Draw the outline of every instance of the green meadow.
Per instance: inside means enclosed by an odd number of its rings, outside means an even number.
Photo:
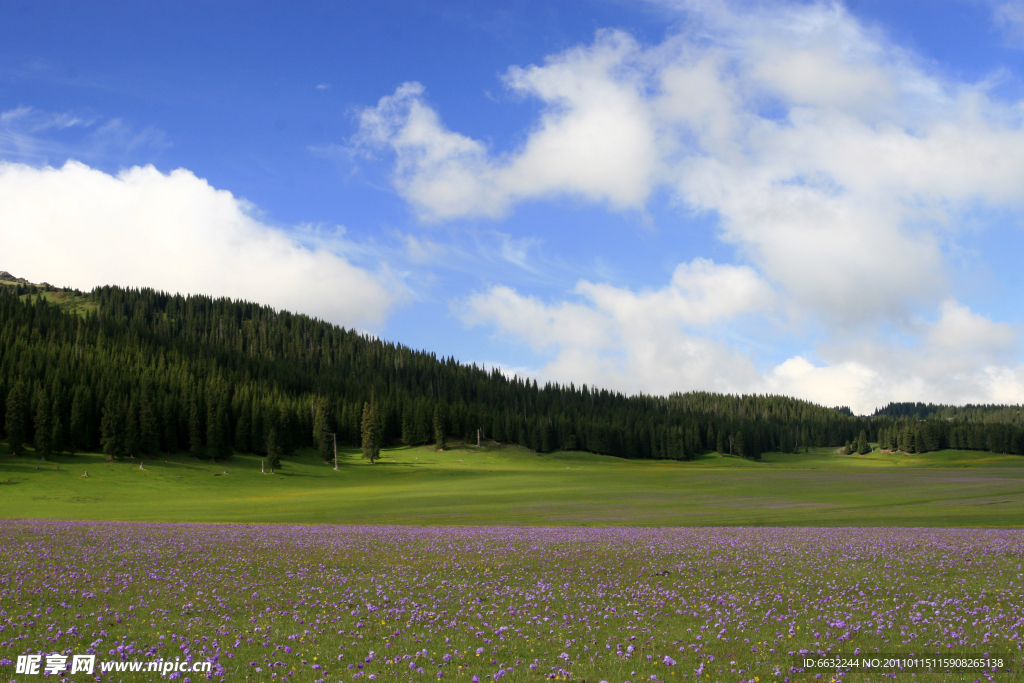
[[[41,462],[31,454],[13,458],[0,444],[0,515],[6,518],[147,521],[358,524],[679,525],[1014,527],[1024,526],[1024,457],[962,451],[907,455],[898,454],[840,455],[830,447],[799,454],[768,453],[761,463],[711,453],[691,462],[626,460],[577,452],[541,454],[511,446],[453,447],[441,453],[430,447],[384,449],[382,460],[372,465],[360,459],[358,451],[340,451],[338,472],[307,450],[288,457],[275,475],[261,474],[261,459],[241,454],[215,464],[182,455],[109,462],[100,454],[58,455]]]

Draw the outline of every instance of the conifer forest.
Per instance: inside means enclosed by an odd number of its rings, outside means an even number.
[[[14,454],[31,444],[38,454],[100,450],[115,459],[185,450],[200,458],[224,459],[235,451],[262,454],[274,465],[298,447],[317,447],[326,461],[336,445],[361,447],[371,461],[382,446],[433,443],[442,448],[448,441],[513,443],[537,451],[578,450],[620,457],[685,460],[713,450],[758,460],[764,452],[793,452],[805,447],[830,446],[863,451],[869,442],[891,450],[919,452],[951,448],[1024,454],[1024,420],[1019,406],[971,406],[964,408],[894,403],[868,417],[783,396],[691,392],[660,396],[629,396],[588,385],[543,384],[388,342],[306,316],[243,301],[107,286],[87,292],[21,283],[0,288],[0,423]]]

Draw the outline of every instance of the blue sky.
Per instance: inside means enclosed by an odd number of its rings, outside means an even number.
[[[1024,399],[1020,344],[1024,199],[1024,4],[997,0],[750,3],[705,0],[600,2],[161,3],[4,3],[0,34],[0,267],[33,280],[85,288],[108,283],[248,298],[318,316],[412,346],[548,380],[597,384],[631,393],[706,390],[789,394],[866,412],[891,400],[1018,403]]]

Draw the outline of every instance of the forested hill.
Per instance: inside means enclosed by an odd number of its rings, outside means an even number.
[[[904,402],[900,403],[893,402],[875,411],[874,415],[894,418],[912,418],[918,420],[925,420],[930,418],[975,423],[996,423],[1024,425],[1024,406],[991,404],[955,406],[941,404]]]
[[[198,457],[228,458],[233,450],[268,454],[272,460],[298,447],[317,445],[326,456],[335,432],[340,445],[413,444],[458,439],[476,443],[478,429],[484,438],[543,451],[578,449],[630,458],[689,458],[702,451],[732,452],[752,459],[769,450],[789,451],[805,445],[842,445],[864,433],[873,441],[886,423],[857,418],[804,401],[776,396],[734,396],[697,392],[662,397],[625,395],[585,386],[543,385],[371,338],[322,321],[247,302],[110,287],[97,288],[89,294],[16,283],[0,287],[0,391],[4,436],[16,453],[29,443],[40,452],[101,449],[115,458],[189,449]]]

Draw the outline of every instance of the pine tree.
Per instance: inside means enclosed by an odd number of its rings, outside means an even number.
[[[328,419],[328,409],[326,399],[320,398],[315,403],[315,414],[313,424],[313,438],[319,454],[324,461],[329,461],[333,459],[333,440]]]
[[[290,454],[293,450],[295,442],[293,436],[293,420],[294,414],[289,408],[288,403],[282,400],[277,407],[277,421],[279,445],[283,456]]]
[[[23,383],[18,379],[7,395],[6,406],[5,429],[7,433],[8,441],[12,454],[16,456],[21,455],[26,435],[26,410],[25,391]]]
[[[858,437],[857,446],[857,450],[859,454],[867,454],[871,452],[871,448],[868,442],[866,432],[862,429]]]
[[[361,445],[363,458],[368,459],[372,465],[379,458],[380,446],[380,431],[376,405],[375,403],[364,403],[361,424]]]
[[[434,440],[438,450],[443,450],[446,446],[446,436],[445,413],[443,404],[439,403],[435,406],[433,424]],[[537,446],[534,450],[539,450],[539,443]]]
[[[252,446],[251,431],[252,433],[251,421],[252,403],[250,398],[247,395],[241,405],[235,430],[235,447],[238,451],[245,452],[250,452],[253,450]]]
[[[50,421],[51,429],[51,450],[55,453],[59,453],[63,451],[65,447],[64,429],[61,414],[61,406],[59,397],[55,396],[51,407]]]
[[[200,458],[204,455],[204,446],[202,440],[202,427],[200,397],[200,390],[198,386],[195,386],[190,393],[189,415],[188,422],[189,444],[189,451],[193,457]]]
[[[79,449],[84,450],[89,447],[85,444],[86,415],[85,412],[85,400],[83,388],[77,387],[73,396],[69,429],[69,448],[72,455]]]
[[[273,425],[269,429],[266,436],[267,462],[272,475],[275,468],[280,468],[281,464],[281,458],[283,454],[280,441],[278,434],[279,434],[277,426]]]
[[[230,458],[233,452],[233,435],[230,420],[230,399],[228,389],[225,387],[220,393],[218,407],[216,415],[218,429],[220,436],[220,440],[219,447],[215,451],[216,456],[222,459],[226,459]]]
[[[120,459],[125,455],[125,413],[127,409],[123,399],[118,397],[112,390],[108,395],[103,408],[101,427],[101,440],[103,452],[113,458]]]
[[[554,433],[549,419],[542,417],[539,427],[541,431],[541,452],[548,453],[554,450]]]
[[[52,453],[51,448],[51,438],[52,434],[50,421],[51,411],[51,406],[46,393],[42,388],[38,388],[36,398],[36,405],[34,425],[35,431],[34,443],[37,454],[43,459]]]
[[[137,395],[133,395],[128,399],[127,406],[127,411],[125,417],[125,449],[126,453],[130,458],[140,453],[140,446],[141,442],[139,424],[139,403]]]
[[[735,435],[735,446],[736,454],[742,457],[747,457],[748,453],[747,452],[746,440],[742,431],[738,431]]]
[[[432,415],[426,402],[420,402],[416,412],[416,422],[413,443],[420,444],[428,442],[431,431],[431,421]]]
[[[157,419],[151,385],[147,382],[143,386],[140,392],[138,410],[139,450],[141,454],[152,455],[156,454],[160,446],[160,426]]]
[[[226,419],[225,410],[221,400],[221,390],[212,386],[207,395],[207,403],[206,438],[207,454],[212,462],[218,457],[222,457],[225,447],[225,429]]]
[[[165,395],[161,403],[161,416],[162,423],[161,448],[164,452],[173,453],[182,449],[181,422],[179,415],[181,406],[177,396],[169,393]]]
[[[401,432],[401,441],[407,446],[411,446],[415,444],[415,424],[414,411],[415,409],[411,403],[406,403],[402,411]]]

